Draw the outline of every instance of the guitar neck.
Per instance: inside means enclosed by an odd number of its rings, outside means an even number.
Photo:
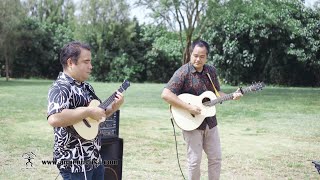
[[[204,105],[211,106],[213,106],[217,104],[221,103],[225,101],[232,100],[233,98],[233,93],[229,93],[231,94],[228,94],[224,96],[218,98],[214,100],[207,102],[209,103],[204,103]],[[243,88],[242,90],[242,94],[245,94],[252,91],[250,87],[246,87],[248,88]]]
[[[115,97],[116,97],[116,93],[115,91],[112,95],[98,106],[99,107],[105,110],[106,110],[109,105],[113,102]],[[118,90],[121,94],[124,90],[123,88],[119,88]]]

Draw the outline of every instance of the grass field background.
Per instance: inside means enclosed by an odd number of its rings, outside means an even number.
[[[229,101],[217,106],[217,115],[223,155],[221,179],[319,179],[319,175],[310,160],[320,160],[320,88],[295,88],[267,87],[262,91],[246,95],[238,101]],[[56,179],[62,179],[54,165],[42,165],[41,160],[52,160],[53,138],[53,129],[46,121],[47,93],[52,81],[48,80],[12,80],[6,83],[4,79],[0,79],[0,134],[1,138],[0,149],[0,179]],[[175,144],[168,106],[160,97],[164,84],[144,84],[132,83],[125,95],[125,103],[121,109],[120,120],[120,137],[124,139],[123,180],[132,179],[182,179],[176,157]],[[97,94],[102,100],[106,98],[117,89],[121,83],[101,83],[91,82]],[[176,128],[180,161],[183,171],[186,177],[186,149],[180,129]],[[34,168],[26,168],[26,160],[21,156],[27,152],[32,152],[37,156],[32,160]],[[202,179],[207,179],[207,162],[204,154],[201,168],[202,172]],[[229,93],[237,88],[223,85],[222,90]]]

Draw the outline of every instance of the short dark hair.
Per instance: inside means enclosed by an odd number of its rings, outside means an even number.
[[[207,52],[207,56],[209,54],[210,50],[209,44],[205,41],[201,40],[194,40],[189,49],[190,54],[191,54],[196,46],[202,47],[206,47]]]
[[[72,41],[65,45],[64,46],[61,50],[60,55],[60,62],[64,69],[67,65],[67,60],[70,58],[76,65],[81,53],[81,48],[84,49],[91,51],[91,49],[89,45],[76,41]]]

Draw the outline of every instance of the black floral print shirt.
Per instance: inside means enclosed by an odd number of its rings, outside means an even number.
[[[84,140],[83,138],[79,138],[72,127],[68,126],[69,127],[54,127],[54,144],[53,159],[57,164],[58,170],[66,172],[84,172],[83,163],[85,166],[85,170],[88,171],[93,169],[97,167],[101,161],[100,153],[99,152],[101,148],[101,141],[98,136],[92,140]],[[62,72],[61,71],[58,77],[49,90],[48,95],[48,104],[47,117],[56,113],[60,113],[63,109],[74,109],[83,106],[87,106],[93,98],[90,94],[87,88],[89,88],[94,92],[92,86],[85,82],[81,83],[78,82],[74,79]],[[82,147],[82,152],[80,146],[79,140],[81,141]]]

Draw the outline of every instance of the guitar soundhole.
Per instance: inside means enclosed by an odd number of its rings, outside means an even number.
[[[206,97],[207,98],[203,98],[202,100],[202,104],[207,103],[205,102],[210,102],[211,100],[210,99]]]
[[[83,119],[84,124],[88,127],[90,128],[91,126],[87,120],[85,119]]]

